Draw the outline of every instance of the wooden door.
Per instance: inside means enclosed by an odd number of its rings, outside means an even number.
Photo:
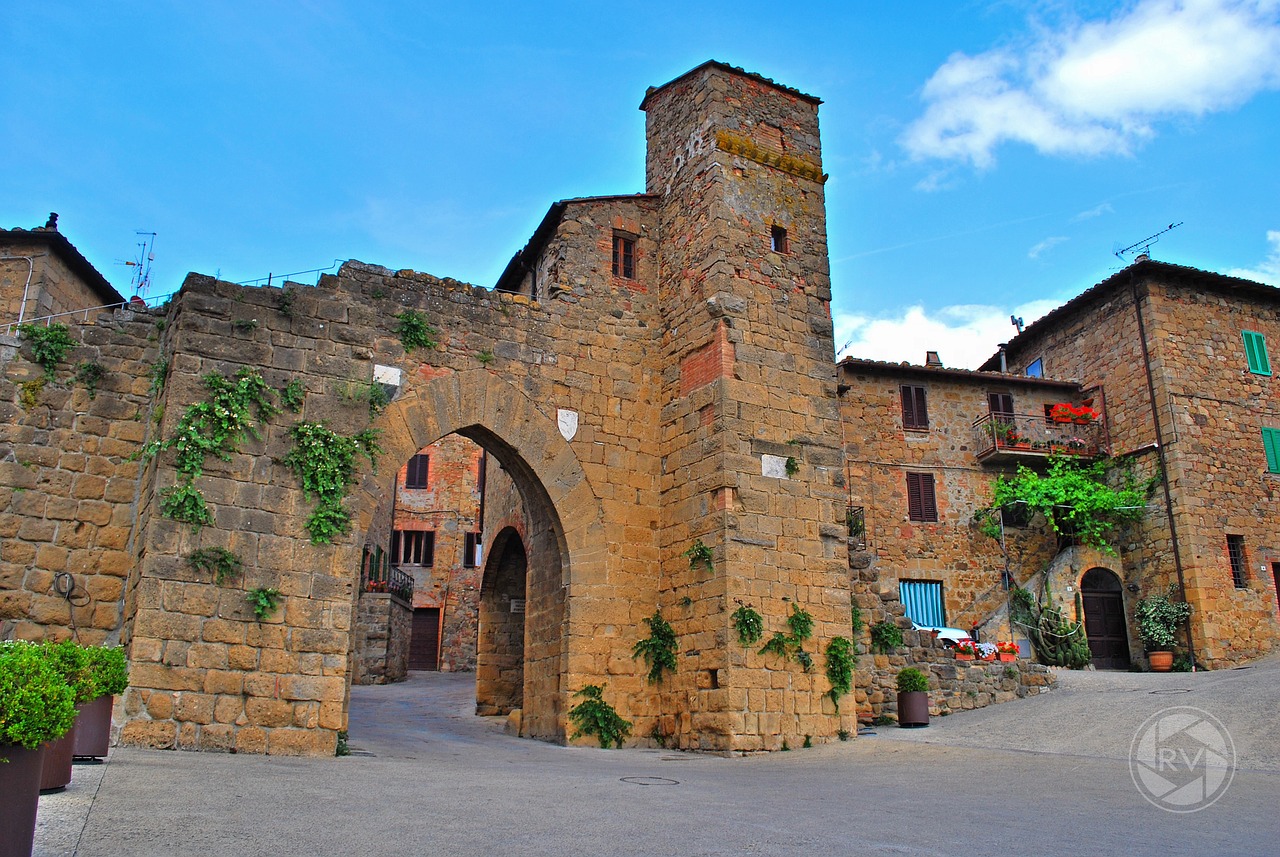
[[[1092,655],[1092,664],[1099,669],[1129,669],[1130,658],[1122,592],[1119,580],[1114,574],[1103,569],[1093,569],[1086,574],[1081,585],[1081,592],[1087,636]]]
[[[414,610],[413,617],[408,664],[409,670],[438,670],[439,655],[440,608],[420,608]]]

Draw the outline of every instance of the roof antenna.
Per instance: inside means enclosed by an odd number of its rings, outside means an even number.
[[[151,265],[154,260],[154,244],[157,233],[138,231],[134,233],[142,239],[138,244],[138,252],[136,260],[119,262],[121,264],[134,268],[130,283],[133,288],[133,299],[141,301],[143,293],[149,289],[151,284]]]
[[[1159,236],[1168,232],[1184,224],[1180,221],[1169,225],[1165,228],[1152,235],[1138,241],[1126,247],[1114,252],[1114,255],[1122,261],[1127,262],[1124,255],[1134,250],[1141,249],[1135,261],[1142,261],[1144,256],[1149,258],[1149,250],[1151,245],[1158,242]]]

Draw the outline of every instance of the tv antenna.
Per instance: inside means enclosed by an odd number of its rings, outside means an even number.
[[[1011,324],[1016,328],[1018,334],[1022,333],[1025,325],[1022,317],[1011,315],[1010,320]]]
[[[1127,261],[1124,256],[1135,249],[1140,249],[1142,254],[1149,254],[1150,246],[1158,242],[1160,236],[1184,224],[1180,222],[1170,224],[1165,228],[1120,250],[1115,251],[1114,255],[1123,261]]]
[[[134,269],[130,281],[134,298],[141,298],[144,292],[150,288],[151,282],[151,265],[154,260],[154,244],[157,233],[151,232],[138,231],[134,233],[141,238],[138,244],[138,252],[135,260],[118,262]]]

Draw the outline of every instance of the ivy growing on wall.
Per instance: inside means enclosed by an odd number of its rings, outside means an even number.
[[[198,528],[213,521],[200,491],[194,487],[194,481],[202,475],[206,456],[211,455],[228,462],[247,436],[262,439],[254,420],[265,422],[278,412],[272,400],[272,393],[259,373],[244,367],[232,378],[211,372],[201,380],[209,393],[207,400],[189,405],[170,437],[154,441],[142,449],[141,456],[145,459],[153,457],[162,451],[175,450],[175,468],[179,474],[179,483],[161,492],[160,508],[162,515]]]
[[[813,658],[803,647],[803,643],[811,637],[814,623],[813,616],[793,603],[791,607],[791,612],[786,621],[789,633],[776,631],[760,650],[760,654],[774,654],[786,659],[793,659],[802,666],[805,672],[809,672],[813,665]]]
[[[355,482],[356,465],[360,456],[367,457],[372,464],[381,450],[377,443],[378,430],[366,429],[349,438],[335,433],[323,423],[301,422],[289,429],[295,444],[281,463],[292,470],[301,483],[305,494],[318,502],[306,525],[313,544],[331,544],[334,538],[349,531],[350,515],[342,504],[350,485]]]
[[[574,738],[589,736],[596,736],[601,747],[606,749],[611,745],[620,749],[625,738],[629,736],[632,724],[620,716],[613,706],[603,700],[603,685],[588,685],[573,695],[583,700],[568,711],[569,718],[575,725]]]
[[[436,337],[438,331],[428,323],[426,317],[422,313],[412,309],[407,309],[393,317],[398,321],[396,331],[407,354],[418,348],[430,350],[435,349],[438,344]]]
[[[838,635],[830,641],[827,647],[825,672],[831,687],[827,694],[838,711],[840,698],[852,689],[853,671],[857,656],[849,639]]]
[[[186,556],[186,560],[189,567],[198,572],[207,573],[214,577],[215,583],[220,585],[227,579],[239,574],[243,563],[236,554],[224,548],[218,547],[209,547],[196,550]]]
[[[760,614],[750,606],[740,604],[731,617],[740,643],[744,646],[750,646],[760,640],[763,635],[763,620]]]
[[[77,343],[70,335],[67,325],[60,323],[53,323],[46,326],[31,324],[18,325],[17,331],[20,337],[31,344],[34,362],[43,367],[46,374],[51,376],[58,363],[62,362],[68,351]]]
[[[902,631],[894,622],[886,620],[873,625],[870,630],[871,640],[871,649],[873,653],[889,654],[898,648],[902,647],[904,643]]]

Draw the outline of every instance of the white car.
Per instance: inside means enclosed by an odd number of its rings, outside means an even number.
[[[972,641],[969,632],[960,629],[942,626],[923,626],[913,622],[913,627],[917,630],[932,633],[948,648],[952,648],[958,643],[964,641]]]

